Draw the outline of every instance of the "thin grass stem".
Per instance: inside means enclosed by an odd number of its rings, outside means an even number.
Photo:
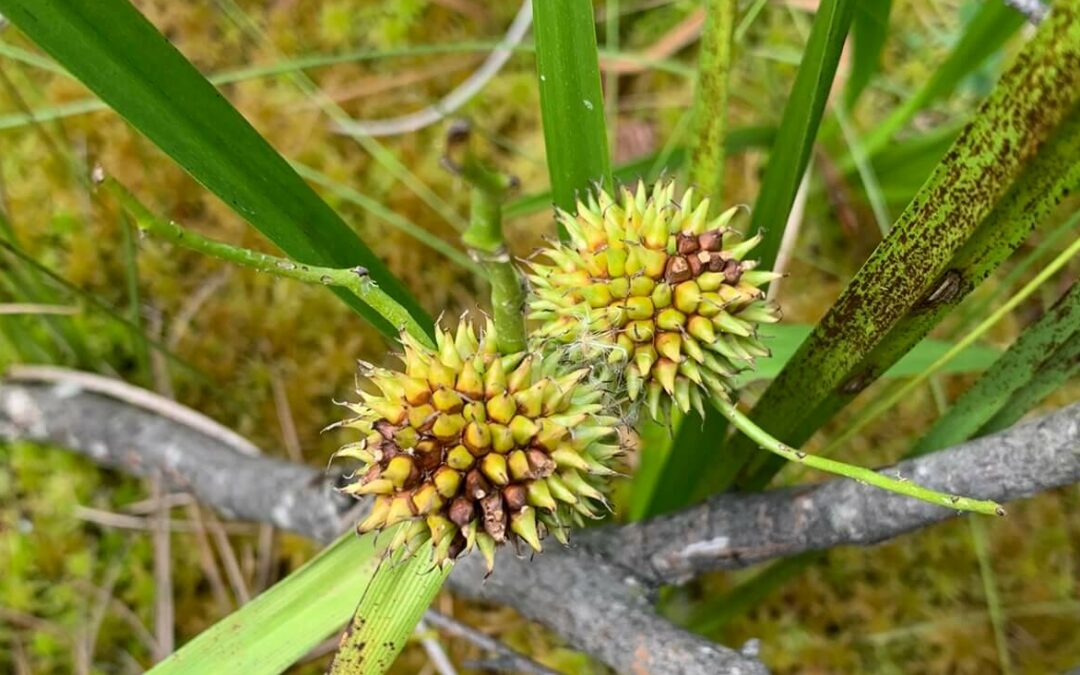
[[[363,267],[343,269],[301,264],[288,259],[269,255],[209,239],[179,226],[174,222],[161,219],[152,214],[131,192],[111,177],[102,177],[101,186],[122,204],[141,229],[173,243],[222,260],[279,276],[314,284],[346,288],[394,326],[408,333],[426,345],[434,347],[434,343],[423,328],[406,309],[378,287]]]
[[[999,504],[991,500],[980,500],[936,491],[900,478],[892,478],[872,470],[807,453],[789,446],[776,439],[740,412],[733,402],[714,396],[712,403],[725,418],[762,448],[792,462],[815,469],[842,476],[891,492],[911,497],[929,503],[956,510],[993,515],[1004,515],[1005,511]]]

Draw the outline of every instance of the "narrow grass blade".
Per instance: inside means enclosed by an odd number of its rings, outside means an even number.
[[[820,551],[812,551],[771,563],[753,577],[734,587],[731,591],[704,601],[697,605],[685,622],[688,627],[696,632],[709,636],[715,636],[731,622],[758,606],[775,591],[782,587],[815,562],[822,559],[825,554]]]
[[[204,382],[211,382],[210,378],[203,372],[170,350],[165,345],[142,334],[140,328],[131,323],[129,319],[109,303],[95,295],[71,283],[37,261],[10,241],[0,238],[0,247],[18,259],[32,269],[34,273],[60,287],[69,297],[82,299],[91,307],[103,313],[112,321],[128,332],[133,340],[141,333],[149,347],[159,352],[172,363],[177,365]],[[53,364],[54,359],[45,361]]]
[[[588,0],[533,0],[536,57],[547,160],[555,206],[574,213],[576,194],[598,182],[610,188],[612,180],[597,50],[593,4]]]
[[[859,96],[879,69],[882,51],[888,35],[889,19],[893,0],[877,0],[873,2],[859,2],[855,10],[852,27],[852,62],[844,93],[844,104],[849,109],[854,109]]]
[[[228,672],[257,674],[282,672],[349,621],[358,600],[365,592],[381,560],[381,550],[374,545],[374,536],[357,537],[354,533],[347,533],[305,565],[242,607],[200,634],[150,671],[156,675],[191,675],[218,672],[227,664]]]
[[[363,266],[388,294],[407,307],[417,320],[430,330],[432,320],[387,268],[204,77],[126,0],[0,0],[0,11],[100,97],[252,225],[298,262],[336,267]],[[392,337],[397,331],[367,306],[344,291],[338,295]]]
[[[974,436],[982,436],[998,432],[1011,426],[1048,396],[1065,383],[1080,375],[1080,332],[1074,333],[1072,337],[1048,358],[1027,384],[1017,390],[993,417],[977,430]]]
[[[786,105],[752,213],[749,232],[764,231],[764,238],[756,249],[764,269],[771,269],[778,253],[788,215],[810,156],[856,4],[855,0],[823,0],[819,5],[791,94]]]
[[[957,352],[977,339],[1037,290],[1074,257],[1080,253],[1080,238],[1064,251],[1003,305],[966,333],[960,341],[937,361],[893,391],[875,401],[845,426],[843,430],[831,438],[828,445],[819,452],[823,455],[832,455],[870,421],[879,417],[909,396],[914,390],[920,386]]]
[[[1074,112],[1080,93],[1080,71],[1068,65],[1080,57],[1080,8],[1066,3],[1057,6],[1002,80],[884,240],[778,378],[770,386],[753,411],[752,419],[786,442],[799,445],[915,343],[976,284],[982,281],[1049,211],[1076,176],[1080,119]],[[728,445],[728,460],[708,484],[712,489],[731,485],[733,472],[754,453],[754,445],[741,436]],[[762,458],[739,484],[745,487],[762,485],[781,464]]]
[[[441,568],[431,564],[432,549],[430,542],[425,544],[409,559],[397,562],[385,561],[361,599],[330,668],[331,675],[378,675],[388,670],[450,573],[452,565]]]
[[[1075,334],[1080,333],[1080,282],[1075,284],[1037,321],[1026,329],[992,367],[941,416],[910,452],[913,457],[954,445],[969,438],[1008,403],[1015,393],[1030,382],[1043,364],[1060,357],[1054,354]]]
[[[440,253],[449,260],[478,275],[483,277],[483,269],[462,251],[413,222],[391,210],[376,200],[308,166],[298,162],[292,162],[292,166],[302,177],[324,188],[343,200],[358,206],[376,218],[410,235],[419,242]]]
[[[37,360],[44,362],[58,362],[60,354],[72,364],[87,369],[99,370],[107,368],[103,360],[91,350],[83,332],[69,320],[51,315],[43,315],[37,318],[44,326],[53,344],[47,347],[41,344],[31,348],[28,342],[41,342],[32,339],[26,331],[21,330],[22,324],[20,319],[6,322],[11,327],[13,340],[21,342],[25,353],[37,354]],[[45,275],[22,251],[16,238],[14,228],[0,208],[0,245],[6,248],[11,257],[7,259],[5,275],[11,289],[12,297],[22,301],[39,304],[56,304],[60,300],[54,291],[43,279]],[[51,359],[42,358],[48,353],[53,355]]]
[[[932,73],[925,83],[913,94],[904,98],[900,106],[869,134],[864,142],[868,154],[873,155],[886,146],[896,132],[902,128],[921,110],[938,99],[946,97],[971,73],[1002,46],[1025,22],[1025,17],[1007,2],[982,2],[978,11],[967,26],[963,34],[944,61]],[[876,3],[862,3],[870,6]]]

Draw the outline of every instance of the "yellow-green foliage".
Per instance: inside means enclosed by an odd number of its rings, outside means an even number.
[[[77,296],[57,291],[56,300],[83,308],[70,322],[95,358],[81,365],[35,317],[0,322],[0,359],[10,364],[20,330],[41,346],[22,357],[111,370],[136,383],[163,389],[252,439],[269,452],[285,456],[281,415],[292,414],[304,460],[320,468],[343,438],[317,432],[340,414],[329,402],[349,398],[356,357],[386,365],[388,348],[378,335],[327,291],[235,268],[150,240],[139,240],[137,259],[141,320],[148,334],[172,347],[191,368],[172,366],[164,379],[140,359],[140,342]],[[98,609],[96,587],[112,587],[89,663],[89,672],[117,672],[151,665],[151,654],[116,603],[153,630],[153,549],[148,533],[95,525],[75,516],[77,505],[117,512],[148,495],[146,486],[49,447],[0,446],[0,673],[27,663],[33,673],[73,673],[79,653],[73,645]],[[958,521],[871,550],[838,550],[725,630],[728,643],[759,636],[775,672],[992,672],[998,665],[982,583],[966,526]],[[97,161],[161,214],[214,238],[268,251],[269,245],[112,113],[98,112],[0,132],[0,201],[26,251],[74,285],[130,314],[121,216],[114,204],[88,194],[79,179]],[[268,32],[275,46],[253,43],[212,2],[138,1],[140,8],[203,72],[278,61],[283,54],[326,54],[498,37],[516,12],[515,3],[336,0],[325,2],[243,0],[241,7]],[[1010,509],[1010,518],[993,523],[988,533],[1015,662],[1032,671],[1059,671],[1080,662],[1076,575],[1080,524],[1075,487]],[[377,200],[444,240],[456,243],[458,232],[351,140],[331,133],[327,118],[286,79],[279,77],[231,83],[223,91],[278,150]],[[875,242],[877,230],[850,184],[813,192],[803,227],[806,244],[790,271],[801,280],[784,291],[785,316],[796,323],[816,321]],[[354,118],[385,117],[415,110],[447,92],[479,59],[474,55],[379,59],[312,70],[309,75]],[[731,127],[775,123],[786,100],[808,17],[783,3],[768,3],[738,50],[732,88]],[[866,129],[927,77],[958,30],[958,0],[898,0],[885,56],[886,80],[869,88],[854,120]],[[493,157],[532,191],[547,186],[533,60],[520,55],[466,108],[481,136],[506,144]],[[328,200],[407,284],[430,312],[457,315],[485,291],[470,274],[351,204],[329,195]],[[679,127],[692,94],[692,83],[667,72],[621,79],[619,127],[647,126],[662,145]],[[186,641],[231,609],[217,604],[203,572],[193,534],[171,535],[178,641]],[[483,609],[442,597],[440,607],[569,673],[604,672],[503,609]],[[87,91],[67,77],[0,58],[0,116],[81,100]],[[468,190],[439,166],[444,126],[383,141],[411,172],[464,216]],[[937,413],[928,395],[860,435],[861,450],[846,459],[877,465],[899,455]],[[623,17],[622,47],[642,50],[699,5],[683,0]],[[753,152],[730,158],[725,203],[752,201],[762,156]],[[507,224],[514,253],[525,256],[553,228],[548,213]],[[313,553],[311,544],[279,534],[273,558],[275,575],[284,575]],[[975,96],[968,88],[915,121],[915,128],[966,117]],[[231,539],[249,584],[253,582],[256,536],[236,533]],[[743,573],[710,578],[694,589],[707,597],[747,576]],[[402,673],[420,672],[426,657],[418,649],[407,651],[395,668]],[[449,641],[456,662],[480,655],[460,642]],[[993,337],[1005,345],[1026,320],[1022,316]],[[275,382],[288,398],[289,414],[275,405]],[[855,215],[857,228],[845,231],[836,213]],[[14,29],[1,39],[30,49]],[[0,299],[20,298],[3,278]],[[951,396],[967,381],[944,379]],[[1076,398],[1075,386],[1055,403]],[[323,672],[320,662],[299,670]],[[691,61],[692,49],[674,57]]]

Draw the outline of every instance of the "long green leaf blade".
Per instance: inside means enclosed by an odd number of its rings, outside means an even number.
[[[432,322],[416,301],[386,267],[205,78],[126,0],[0,0],[0,11],[75,76],[241,216],[298,262],[335,267],[364,266],[380,286],[428,328]],[[341,297],[389,335],[396,335],[396,329],[348,293],[340,292]]]
[[[924,334],[975,283],[982,280],[1014,248],[1041,216],[1046,214],[1075,176],[1077,134],[1080,128],[1075,109],[1080,95],[1080,71],[1070,65],[1080,58],[1080,22],[1075,4],[1060,3],[995,89],[908,208],[821,323],[755,407],[753,418],[775,435],[794,445],[801,444],[834,413],[872,382],[893,361]],[[715,476],[711,487],[731,485],[732,471],[755,451],[752,444],[741,436],[729,446],[723,475]],[[760,466],[740,483],[745,486],[760,485],[777,469],[777,463],[759,458]]]
[[[375,536],[358,537],[350,531],[298,570],[199,635],[152,669],[154,675],[191,675],[220,672],[225,668],[230,672],[258,674],[282,672],[331,634],[346,624],[381,561],[381,550],[374,545]]]
[[[593,5],[589,0],[533,0],[536,57],[547,160],[555,206],[574,213],[576,195],[597,181],[611,187],[612,180],[598,58]]]
[[[688,153],[685,149],[676,147],[657,169],[653,167],[662,159],[663,149],[616,166],[613,170],[614,179],[623,183],[635,181],[641,179],[650,182],[654,181],[663,170],[672,172],[682,167],[686,162]],[[736,154],[751,148],[767,147],[775,138],[776,129],[768,126],[756,126],[730,129],[725,138],[725,153]],[[503,210],[504,217],[509,218],[523,217],[550,208],[553,202],[553,196],[550,190],[521,196],[507,203]]]
[[[331,673],[337,675],[377,675],[386,671],[403,648],[418,622],[435,597],[452,568],[452,564],[442,568],[432,565],[432,549],[429,541],[411,558],[398,562],[384,561],[383,566],[365,591],[331,667]]]
[[[855,397],[881,372],[892,364],[948,314],[976,286],[988,277],[1023,241],[1037,224],[1042,221],[1066,194],[1080,184],[1080,103],[1077,103],[1058,130],[1043,145],[1042,152],[1034,158],[993,210],[986,217],[948,263],[941,268],[937,277],[893,324],[870,351],[842,372],[831,371],[837,378],[835,387],[821,398],[783,397],[789,399],[781,404],[791,411],[797,405],[802,420],[790,440],[800,443]],[[757,457],[754,466],[739,483],[746,486],[762,486],[782,467],[782,463]],[[880,287],[876,293],[884,294],[887,289]]]
[[[1049,357],[1028,383],[1015,392],[1006,404],[1002,406],[998,413],[977,430],[976,437],[995,433],[1011,426],[1060,386],[1080,374],[1080,332],[1073,334],[1071,338]]]
[[[1005,407],[1014,393],[1029,383],[1043,364],[1061,358],[1054,353],[1073,335],[1080,332],[1080,284],[1075,284],[1040,319],[1026,329],[994,365],[941,416],[909,453],[916,456],[954,445],[971,437],[984,424]]]
[[[785,107],[759,193],[751,215],[750,232],[763,231],[765,236],[756,250],[764,268],[771,269],[778,253],[788,215],[810,156],[856,4],[855,0],[823,0],[819,5],[791,94]]]
[[[858,1],[852,24],[852,67],[845,87],[844,100],[846,108],[852,109],[863,91],[879,68],[882,51],[888,34],[889,20],[893,0]]]

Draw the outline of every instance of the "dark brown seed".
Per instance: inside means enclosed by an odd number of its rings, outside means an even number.
[[[691,278],[691,268],[686,258],[679,256],[674,256],[668,259],[665,268],[665,281],[673,285],[687,280]]]
[[[490,483],[479,470],[474,468],[466,474],[465,487],[465,494],[470,497],[477,500],[482,499],[491,493],[492,488]]]
[[[698,238],[691,234],[683,233],[678,233],[676,236],[677,252],[681,255],[688,255],[699,250],[699,245]]]
[[[450,505],[448,516],[451,521],[459,527],[464,527],[475,518],[475,505],[473,501],[465,497],[458,497]]]
[[[451,559],[456,559],[463,551],[467,544],[467,541],[464,536],[459,533],[457,533],[452,541],[448,551],[448,557]]]
[[[696,278],[703,270],[705,266],[699,256],[696,254],[687,257],[687,261],[690,269],[690,274],[691,278]],[[709,255],[705,252],[702,252],[702,255]]]
[[[553,473],[556,467],[555,462],[542,450],[535,448],[531,448],[525,453],[534,478],[545,478]]]
[[[709,255],[708,270],[711,272],[720,272],[723,270],[726,260],[723,256],[723,254],[718,252],[714,252]]]
[[[401,453],[400,447],[392,441],[383,441],[379,447],[383,454],[383,461],[388,461]]]
[[[416,486],[420,481],[421,477],[421,473],[417,466],[417,464],[414,460],[411,464],[410,473],[403,484],[403,488],[410,489]]]
[[[483,513],[483,526],[485,531],[498,543],[502,543],[506,538],[506,526],[507,514],[502,496],[497,493],[489,496],[481,500],[481,506]]]
[[[524,486],[519,484],[509,485],[503,489],[502,494],[508,509],[515,512],[526,506],[527,496],[527,492]]]
[[[705,232],[698,236],[698,241],[701,248],[707,251],[716,252],[722,249],[722,230],[714,230]]]
[[[396,429],[391,423],[384,419],[380,419],[374,423],[374,430],[381,434],[386,440],[392,440]]]
[[[736,285],[740,281],[743,270],[741,265],[738,260],[730,259],[725,262],[723,270],[726,283],[732,285]]]
[[[426,452],[418,452],[414,455],[417,465],[422,472],[427,473],[431,473],[441,465],[442,461],[442,452],[437,450]]]

